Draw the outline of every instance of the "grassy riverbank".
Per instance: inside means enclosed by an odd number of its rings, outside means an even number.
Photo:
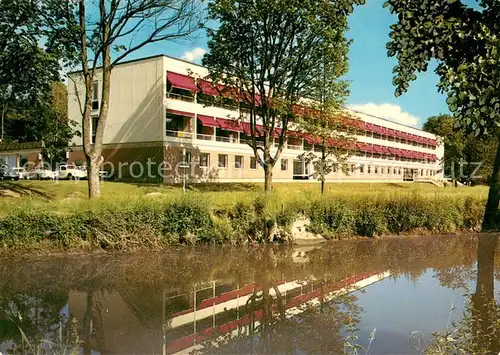
[[[159,248],[164,245],[202,243],[224,243],[235,244],[265,240],[274,235],[282,240],[289,240],[292,224],[298,216],[304,216],[311,220],[309,230],[329,238],[418,233],[452,233],[458,231],[473,231],[481,220],[487,193],[486,187],[460,188],[437,188],[431,185],[417,184],[327,184],[326,195],[320,196],[318,184],[276,184],[274,194],[266,199],[259,184],[241,184],[195,185],[184,194],[179,186],[112,183],[102,183],[102,198],[93,202],[85,198],[86,182],[63,181],[59,182],[30,182],[0,183],[0,190],[4,196],[0,198],[0,245],[7,249],[14,248],[42,249],[47,248],[120,250],[138,248]]]

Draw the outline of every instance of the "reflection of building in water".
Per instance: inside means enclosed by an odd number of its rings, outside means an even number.
[[[140,296],[148,297],[151,292],[131,291],[96,292],[89,296],[86,292],[71,291],[69,298],[69,311],[82,323],[82,339],[91,338],[87,343],[88,348],[101,353],[161,353],[166,354],[187,353],[199,344],[215,336],[235,332],[242,334],[249,331],[249,327],[259,322],[263,315],[263,311],[258,309],[250,315],[244,307],[253,294],[262,294],[262,287],[256,283],[250,282],[241,285],[223,281],[214,281],[195,286],[195,291],[185,292],[157,290],[155,299],[146,300]],[[387,272],[382,273],[373,272],[351,276],[337,280],[310,280],[306,281],[292,280],[274,280],[288,317],[299,314],[301,310],[298,306],[302,304],[313,304],[320,299],[328,301],[340,292],[347,292],[370,285],[389,276]],[[278,293],[271,288],[269,295],[275,299]]]

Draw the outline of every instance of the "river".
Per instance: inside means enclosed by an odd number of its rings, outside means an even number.
[[[458,347],[487,354],[500,353],[499,312],[491,307],[499,301],[500,257],[495,258],[499,236],[427,237],[357,241],[340,241],[309,247],[218,247],[174,248],[161,252],[141,252],[126,254],[108,254],[8,257],[4,255],[0,258],[0,352],[21,354],[51,349],[61,353],[106,354],[181,354],[185,353],[268,354],[342,354],[415,354],[438,349],[444,354]],[[455,330],[444,343],[431,334]]]

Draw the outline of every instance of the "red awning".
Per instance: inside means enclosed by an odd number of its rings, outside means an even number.
[[[219,94],[219,92],[216,86],[212,83],[208,81],[204,80],[200,80],[198,83],[199,90],[204,94],[214,96],[218,96]]]
[[[382,135],[384,135],[388,136],[389,134],[389,130],[386,128],[382,126],[379,126],[379,130],[380,130]]]
[[[396,131],[397,130],[391,129],[387,129],[388,131],[388,135],[392,137],[398,137]]]
[[[404,133],[398,130],[395,130],[395,133],[396,137],[401,138],[405,138],[405,135],[403,134]]]
[[[392,155],[398,155],[398,152],[396,148],[388,147],[389,153]]]
[[[189,76],[176,73],[172,72],[167,72],[167,81],[174,87],[191,91],[197,91],[198,89],[193,78],[189,77]]]
[[[251,124],[247,122],[242,122],[241,125],[245,134],[245,135],[249,136],[253,135],[250,133],[252,132],[251,128]],[[260,136],[263,135],[263,126],[259,125],[255,125],[254,130],[255,133]]]
[[[375,125],[374,125],[370,123],[367,123],[365,124],[367,131],[375,133],[377,133],[377,129],[376,129]]]
[[[242,126],[238,121],[234,120],[219,118],[216,119],[216,120],[220,128],[224,130],[238,132],[242,132],[244,131]]]
[[[373,148],[376,153],[383,154],[384,152],[381,146],[377,145],[373,145]]]
[[[281,136],[282,130],[281,128],[275,128],[272,135],[273,137],[278,138]]]
[[[376,153],[376,151],[374,147],[372,146],[374,145],[365,144],[365,146],[366,152],[371,153]]]
[[[312,144],[320,144],[321,142],[321,138],[313,136],[313,135],[309,133],[305,133],[307,134],[304,134],[304,138],[307,143]]]
[[[192,113],[181,111],[169,109],[167,109],[167,112],[171,114],[186,117],[195,117],[195,115],[196,114]]]
[[[406,158],[413,158],[413,155],[410,154],[408,150],[404,149],[401,149],[400,151],[402,156]]]
[[[211,116],[207,116],[198,114],[197,117],[198,121],[199,119],[203,125],[203,126],[212,127],[217,127],[219,126],[215,118]]]
[[[432,161],[437,161],[437,156],[434,154],[429,154],[429,159]]]
[[[385,146],[381,146],[383,153],[388,154],[392,154],[389,149],[389,148]]]

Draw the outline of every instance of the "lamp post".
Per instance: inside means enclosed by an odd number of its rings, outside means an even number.
[[[183,192],[185,195],[186,189],[186,148],[184,147],[182,148],[183,162],[183,167],[184,171],[183,178]]]

